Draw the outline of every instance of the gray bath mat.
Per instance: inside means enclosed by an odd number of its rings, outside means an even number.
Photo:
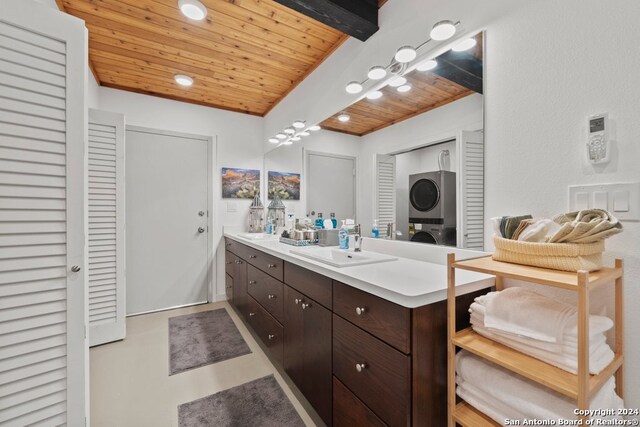
[[[304,423],[274,377],[270,375],[212,395],[187,403],[178,406],[179,427],[284,427],[293,427],[304,426]]]
[[[251,351],[239,332],[225,308],[169,318],[169,353],[170,375],[251,353]]]

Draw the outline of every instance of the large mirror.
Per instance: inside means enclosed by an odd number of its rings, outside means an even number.
[[[432,61],[404,74],[405,82],[392,82],[379,89],[383,95],[377,99],[363,98],[321,122],[322,130],[292,145],[279,147],[265,155],[265,175],[270,171],[300,174],[300,200],[284,200],[286,207],[299,218],[307,216],[313,221],[321,214],[326,220],[334,212],[339,226],[341,219],[352,218],[362,225],[363,235],[368,236],[375,222],[379,226],[380,236],[419,243],[454,246],[482,250],[484,246],[484,131],[483,32],[470,37],[476,42],[471,48],[460,51],[450,49],[434,58],[437,65],[427,70]],[[463,40],[455,40],[452,47]],[[389,237],[386,230],[394,230]]]

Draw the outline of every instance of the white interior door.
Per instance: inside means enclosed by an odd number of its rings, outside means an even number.
[[[329,218],[330,213],[335,213],[340,227],[340,220],[348,218],[355,219],[356,211],[356,158],[340,156],[325,153],[307,152],[306,172],[307,180],[307,212],[322,213],[324,218]]]
[[[457,145],[459,164],[457,178],[458,183],[457,200],[457,216],[457,246],[470,249],[484,250],[484,152],[483,131],[472,132],[463,130],[458,138]]]
[[[86,404],[85,385],[87,366],[86,352],[85,235],[85,167],[84,144],[87,128],[87,114],[84,97],[87,59],[87,34],[82,21],[26,0],[18,1],[0,0],[0,335],[0,424],[15,426],[38,425],[85,425]]]
[[[124,115],[91,109],[89,109],[89,119],[87,148],[88,158],[88,276],[88,290],[89,341],[92,346],[125,339],[125,239],[124,218],[125,212]]]
[[[126,221],[127,235],[126,248],[127,314],[134,314],[207,301],[208,279],[208,139],[126,126]]]
[[[376,157],[376,194],[374,219],[378,219],[378,227],[383,236],[386,231],[386,228],[389,223],[396,223],[396,156],[382,155],[378,154]]]

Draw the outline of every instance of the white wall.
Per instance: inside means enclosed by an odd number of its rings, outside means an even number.
[[[640,107],[640,89],[632,80],[640,66],[640,55],[636,55],[640,29],[636,21],[640,13],[640,2],[629,0],[610,2],[587,0],[492,1],[479,8],[474,0],[446,2],[434,0],[406,0],[386,3],[381,12],[381,30],[365,44],[350,39],[300,85],[268,116],[265,128],[269,134],[300,117],[310,121],[320,121],[348,105],[352,99],[344,93],[344,83],[360,79],[371,65],[387,62],[397,47],[404,44],[416,44],[426,38],[430,26],[439,19],[459,19],[470,33],[486,28],[486,46],[485,143],[487,152],[486,177],[486,218],[507,213],[531,212],[541,217],[568,210],[568,184],[639,181],[640,123],[636,118]],[[625,258],[625,322],[625,386],[627,407],[640,407],[640,350],[640,313],[633,305],[640,297],[640,223],[625,222],[625,232],[607,241],[607,262],[617,256]],[[608,111],[615,130],[614,156],[609,166],[596,168],[585,165],[584,154],[587,115]],[[371,197],[373,178],[367,183],[366,172],[372,178],[373,154],[392,144],[381,130],[363,139],[360,167],[365,174],[362,184],[369,187],[360,193]],[[366,223],[367,209],[363,209],[359,219]]]
[[[208,136],[217,137],[217,149],[214,155],[213,186],[213,197],[215,209],[213,219],[214,227],[213,234],[214,248],[217,252],[216,270],[217,286],[214,295],[222,296],[224,292],[224,246],[218,246],[222,237],[222,227],[245,227],[251,200],[221,199],[221,167],[237,167],[263,170],[263,119],[248,115],[129,92],[100,87],[98,91],[100,109],[124,114],[127,125],[132,125]],[[236,212],[227,212],[228,208],[235,208]]]

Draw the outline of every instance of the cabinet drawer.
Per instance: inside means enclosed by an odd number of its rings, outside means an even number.
[[[280,322],[282,323],[284,319],[283,312],[283,283],[277,280],[260,270],[251,265],[248,265],[248,293],[268,311],[272,315]]]
[[[242,256],[241,249],[245,246],[239,243],[234,240],[227,238],[225,238],[225,249],[233,254],[237,255],[238,256]]]
[[[261,340],[268,349],[270,354],[274,360],[281,366],[283,361],[283,327],[261,306],[250,296],[248,296],[248,322],[252,327]]]
[[[411,366],[409,357],[338,316],[334,314],[333,319],[333,373],[341,381],[364,403],[379,417],[387,424],[391,426],[407,426],[410,422],[410,410],[411,398],[410,373]]]
[[[287,262],[285,267],[284,282],[291,287],[328,308],[331,309],[332,305],[332,280],[327,277],[298,266]]]
[[[226,252],[225,250],[225,271],[229,276],[234,277],[235,273],[235,268],[236,262],[238,259],[236,255],[227,250]]]
[[[379,427],[387,426],[380,419],[341,382],[335,377],[333,377],[333,427],[340,427],[364,426]]]
[[[252,248],[245,246],[243,250],[244,252],[244,258],[248,263],[261,270],[280,281],[283,281],[283,260]]]
[[[228,301],[232,301],[233,299],[233,278],[227,274],[225,274],[225,291],[226,297]]]
[[[334,281],[333,298],[333,311],[337,314],[384,341],[406,354],[410,353],[410,309],[401,306],[365,292],[339,282]]]

